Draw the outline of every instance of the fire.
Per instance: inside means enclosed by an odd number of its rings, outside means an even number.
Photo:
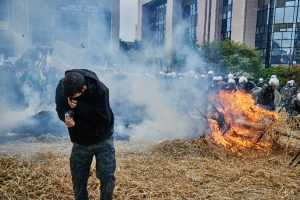
[[[267,141],[258,140],[265,129],[271,123],[277,118],[277,112],[269,111],[259,106],[255,105],[255,101],[252,95],[245,92],[241,90],[233,91],[229,91],[221,90],[218,95],[210,97],[212,103],[211,105],[212,109],[217,109],[220,114],[223,115],[224,126],[220,127],[220,119],[215,118],[212,116],[208,116],[208,121],[211,131],[211,136],[216,143],[230,149],[230,150],[235,151],[247,149],[257,149],[266,150],[271,148],[271,143]]]

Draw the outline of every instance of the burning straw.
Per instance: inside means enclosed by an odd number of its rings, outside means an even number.
[[[218,117],[209,117],[208,121],[211,131],[211,138],[218,144],[233,151],[233,152],[242,150],[253,149],[268,151],[273,147],[271,142],[261,139],[273,123],[278,117],[276,112],[269,111],[255,104],[255,101],[251,94],[246,93],[242,90],[232,91],[226,91],[222,90],[216,96],[212,96],[211,99],[214,109],[217,110]],[[219,123],[221,119],[223,122]]]

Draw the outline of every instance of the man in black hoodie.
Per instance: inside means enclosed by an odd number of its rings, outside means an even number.
[[[87,184],[91,164],[94,156],[96,159],[96,175],[101,183],[100,191],[102,200],[112,199],[115,182],[115,178],[114,174],[116,166],[113,138],[114,115],[110,107],[109,98],[109,90],[98,78],[94,72],[84,69],[73,69],[65,72],[65,77],[61,79],[57,87],[55,100],[56,102],[56,110],[61,121],[65,123],[68,128],[71,141],[73,144],[70,160],[70,166],[72,178],[75,199],[82,200],[88,199]]]

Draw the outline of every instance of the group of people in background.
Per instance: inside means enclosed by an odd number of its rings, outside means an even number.
[[[38,99],[41,105],[48,105],[53,104],[53,97],[55,92],[55,88],[58,82],[62,72],[54,67],[48,66],[46,58],[42,65],[39,58],[42,50],[38,48],[34,48],[27,52],[13,64],[12,62],[6,62],[0,65],[0,74],[1,78],[0,91],[4,94],[0,100],[0,103],[11,106],[28,106],[30,99]],[[276,75],[272,75],[266,82],[262,77],[256,82],[245,76],[236,76],[231,73],[224,77],[215,75],[214,71],[210,71],[206,74],[197,75],[194,71],[190,71],[184,75],[187,77],[192,77],[198,80],[196,84],[200,83],[201,87],[205,87],[210,92],[215,92],[221,90],[235,90],[240,89],[252,94],[257,104],[269,110],[276,110],[280,105],[282,98],[283,100],[283,104],[279,110],[283,108],[291,115],[300,115],[300,91],[294,80],[289,80],[284,86],[280,86],[279,80]],[[159,75],[165,79],[182,79],[185,77],[174,72],[168,73],[160,72]]]
[[[296,84],[294,80],[288,80],[284,87],[280,87],[279,80],[276,75],[272,75],[266,83],[263,78],[259,78],[257,83],[244,76],[237,77],[230,73],[224,78],[221,76],[214,76],[214,71],[209,71],[205,76],[209,83],[210,84],[209,89],[213,92],[224,90],[235,90],[239,89],[252,94],[256,102],[256,104],[261,106],[268,110],[275,111],[280,105],[282,98],[284,103],[280,109],[285,108],[289,115],[300,115],[300,91]]]
[[[59,80],[59,70],[53,67],[47,66],[41,68],[35,64],[35,60],[29,59],[23,59],[16,61],[14,65],[12,62],[4,62],[0,67],[0,74],[1,78],[0,83],[0,90],[3,95],[0,100],[2,105],[6,105],[11,108],[27,107],[31,103],[38,103],[37,107],[38,106],[54,104],[53,100],[56,86]]]

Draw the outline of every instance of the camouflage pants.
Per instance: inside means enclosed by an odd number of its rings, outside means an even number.
[[[96,175],[99,180],[101,184],[100,191],[100,195],[102,200],[111,200],[113,196],[113,192],[115,184],[115,178],[114,174],[116,166],[115,155],[115,151],[114,146],[113,137],[94,145],[85,146],[73,143],[72,151],[70,158],[70,166],[72,178],[75,200],[87,200],[88,198],[87,184],[89,176],[90,168],[94,155],[96,159]]]

